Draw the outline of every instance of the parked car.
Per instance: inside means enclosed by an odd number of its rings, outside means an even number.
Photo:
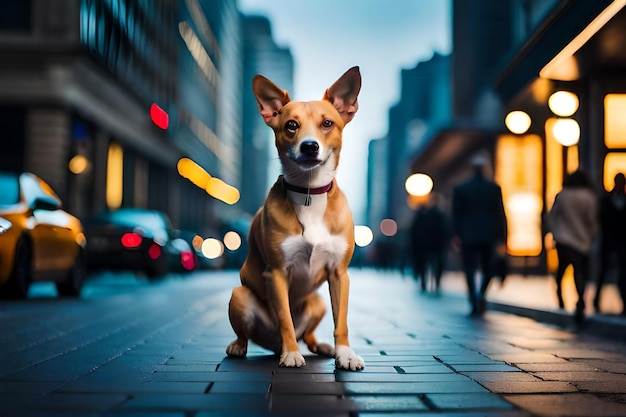
[[[149,279],[159,278],[171,271],[176,272],[193,271],[196,267],[196,261],[191,247],[182,239],[173,239],[170,235],[171,224],[169,219],[164,213],[154,210],[135,208],[123,208],[115,210],[106,210],[99,213],[92,219],[85,221],[85,228],[87,237],[90,242],[87,253],[87,267],[89,271],[100,270],[126,270],[145,273]]]
[[[60,295],[75,296],[79,294],[85,278],[85,254],[86,240],[80,220],[62,209],[62,202],[50,186],[40,178],[31,173],[18,173],[0,172],[0,292],[4,298],[26,298],[31,282],[42,281],[54,281]]]

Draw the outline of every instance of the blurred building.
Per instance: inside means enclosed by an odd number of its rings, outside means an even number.
[[[260,74],[270,79],[280,87],[288,91],[294,98],[294,83],[293,79],[294,67],[293,58],[289,49],[277,45],[273,39],[270,22],[265,16],[245,16],[243,22],[244,55],[243,86],[243,130],[242,174],[243,178],[242,187],[242,210],[253,215],[263,203],[271,186],[275,181],[280,172],[280,166],[276,154],[273,132],[265,123],[259,113],[258,104],[252,90],[252,79],[256,74]]]
[[[5,145],[0,157],[0,169],[15,171],[27,170],[42,176],[57,190],[69,210],[83,218],[105,207],[136,206],[162,210],[168,213],[177,226],[201,231],[215,226],[218,211],[224,204],[212,198],[177,173],[177,161],[184,156],[190,157],[211,174],[239,188],[241,160],[240,103],[242,73],[240,17],[235,0],[162,0],[155,2],[128,0],[4,0],[0,5],[0,125]]]
[[[374,257],[381,261],[380,254],[385,253],[392,257],[401,255],[398,249],[402,246],[403,239],[402,235],[386,236],[381,229],[381,222],[386,219],[394,220],[402,231],[412,219],[412,212],[404,186],[406,178],[410,175],[411,157],[424,146],[430,136],[448,122],[451,116],[450,58],[436,53],[427,61],[419,62],[414,68],[401,70],[400,100],[389,111],[388,131],[386,137],[370,141],[369,145],[367,190],[368,194],[366,211],[369,224],[374,233]],[[388,265],[397,265],[400,260],[389,260]]]
[[[626,53],[621,46],[626,39],[626,0],[603,0],[591,2],[571,0],[453,0],[453,116],[451,125],[433,134],[413,156],[410,172],[424,172],[431,176],[441,189],[450,191],[452,186],[469,174],[468,160],[479,150],[491,155],[494,179],[501,185],[509,223],[508,245],[511,265],[526,271],[544,271],[548,268],[544,216],[549,209],[566,173],[581,168],[590,173],[599,193],[611,189],[614,173],[626,170],[626,129],[622,116],[626,108]],[[565,112],[556,107],[553,93],[567,91],[572,107]],[[515,127],[507,116],[514,111],[527,122],[527,126]]]

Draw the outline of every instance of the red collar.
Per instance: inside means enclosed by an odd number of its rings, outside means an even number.
[[[329,192],[332,188],[333,182],[321,187],[308,189],[310,188],[296,186],[288,183],[283,179],[283,182],[287,190],[295,192],[302,194],[315,195],[323,194]]]

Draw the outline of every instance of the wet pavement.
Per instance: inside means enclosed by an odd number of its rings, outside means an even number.
[[[234,336],[228,321],[226,308],[231,288],[238,283],[236,272],[199,273],[189,277],[171,279],[152,285],[108,277],[91,282],[79,301],[39,296],[23,302],[2,302],[0,313],[0,416],[169,416],[192,417],[215,416],[474,416],[626,416],[626,345],[620,339],[593,330],[594,320],[614,321],[623,334],[626,325],[623,318],[590,313],[584,326],[574,326],[567,311],[558,310],[546,277],[510,277],[502,288],[496,285],[489,291],[490,309],[482,318],[471,318],[460,275],[446,274],[440,294],[422,293],[415,282],[396,273],[354,269],[352,279],[349,322],[352,348],[365,359],[366,369],[358,372],[336,371],[332,360],[305,353],[307,365],[300,369],[278,368],[278,358],[251,344],[248,359],[225,359],[224,349]],[[321,341],[332,340],[332,324],[327,316],[317,333]],[[608,295],[606,309],[620,308]],[[525,317],[523,312],[535,314],[541,322]],[[506,309],[519,309],[518,314],[502,313]],[[553,315],[563,320],[558,325],[549,318]]]

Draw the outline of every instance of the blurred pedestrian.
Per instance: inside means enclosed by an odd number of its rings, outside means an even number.
[[[577,322],[581,322],[584,318],[585,303],[584,298],[584,293],[590,270],[590,254],[594,237],[598,229],[597,212],[597,197],[586,174],[582,170],[578,170],[565,177],[562,190],[556,195],[553,205],[548,215],[548,228],[552,232],[556,246],[558,265],[556,276],[558,302],[560,307],[564,307],[561,288],[563,275],[568,266],[572,265],[574,272],[574,279],[578,297],[574,317]]]
[[[601,290],[607,274],[611,266],[615,266],[617,273],[617,281],[620,294],[624,305],[626,306],[626,192],[626,178],[624,173],[617,173],[614,178],[614,186],[610,193],[604,194],[601,198],[599,204],[600,246],[600,266],[594,303],[595,311],[600,311]],[[623,308],[622,315],[626,315],[626,307]]]
[[[463,267],[468,289],[468,295],[471,308],[471,315],[480,315],[485,311],[486,305],[485,297],[489,283],[494,273],[493,269],[497,252],[505,250],[506,246],[507,227],[501,189],[499,185],[485,177],[484,169],[487,164],[487,159],[484,155],[480,154],[472,158],[473,174],[469,179],[454,187],[452,205],[452,222],[455,242],[460,248]],[[476,291],[476,274],[480,270],[482,278],[479,282],[479,292]]]
[[[416,212],[409,231],[409,244],[408,253],[411,263],[414,278],[421,281],[421,289],[426,292],[428,280],[432,282],[431,287],[435,292],[439,292],[442,273],[445,267],[445,262],[451,235],[450,221],[446,212],[439,205],[439,195],[435,192],[431,192],[426,203],[420,206]],[[427,279],[432,276],[432,280]]]

